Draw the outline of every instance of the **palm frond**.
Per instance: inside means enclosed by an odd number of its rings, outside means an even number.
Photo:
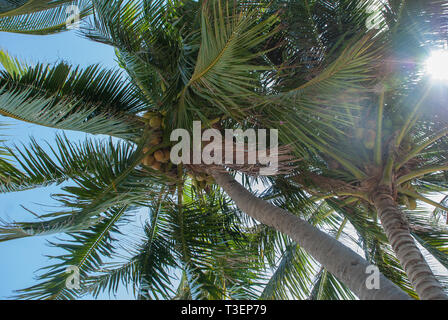
[[[243,110],[242,105],[246,104],[250,106],[255,104],[255,92],[259,85],[258,72],[270,69],[270,67],[255,64],[256,59],[261,56],[264,52],[258,49],[259,45],[264,42],[275,33],[274,27],[276,20],[275,15],[263,21],[257,19],[262,8],[256,6],[246,9],[229,7],[223,1],[213,1],[212,3],[204,5],[202,9],[201,22],[201,31],[200,48],[193,73],[181,93],[178,112],[184,116],[189,109],[196,111],[198,98],[205,100],[204,107],[200,109],[203,114],[207,105],[225,115],[231,115],[237,119],[242,119]]]
[[[312,276],[315,272],[316,262],[302,249],[295,243],[288,243],[282,254],[281,259],[277,267],[267,283],[260,297],[262,299],[277,299],[281,300],[294,299],[304,300],[309,296],[310,292],[309,290],[312,283]]]
[[[32,148],[38,153],[36,154],[31,150],[26,150],[22,155],[25,159],[20,162],[29,174],[24,176],[30,183],[45,184],[59,182],[71,177],[77,186],[66,186],[61,189],[67,193],[52,195],[66,210],[39,215],[41,222],[19,222],[6,225],[2,227],[0,241],[4,241],[20,237],[65,232],[74,232],[91,226],[101,220],[101,214],[115,207],[127,205],[131,206],[140,205],[147,202],[158,194],[160,186],[153,177],[139,167],[143,155],[140,149],[128,143],[120,142],[116,144],[111,140],[106,143],[90,141],[88,138],[84,144],[74,144],[59,138],[59,153],[53,152],[61,163],[54,162],[36,143]],[[27,187],[27,180],[24,185],[18,187]],[[82,162],[88,158],[87,163]],[[73,168],[69,166],[73,163]]]
[[[131,286],[134,293],[138,293],[141,298],[146,299],[169,299],[173,292],[170,288],[172,287],[172,276],[168,271],[176,266],[176,262],[172,251],[171,242],[156,230],[160,223],[154,225],[145,227],[145,235],[139,244],[134,244],[132,248],[128,248],[133,255],[123,263],[114,263],[105,265],[98,274],[90,276],[86,282],[85,291],[92,293],[95,298],[99,293],[107,291],[109,294],[116,293],[119,287],[120,283],[127,287]]]
[[[114,239],[114,235],[119,233],[118,225],[123,222],[127,213],[127,206],[110,210],[105,216],[102,221],[88,229],[74,233],[69,233],[67,239],[58,243],[54,242],[50,242],[51,245],[64,251],[61,255],[50,257],[59,261],[48,267],[42,268],[46,271],[37,277],[39,283],[28,288],[22,289],[17,291],[16,299],[51,299],[55,300],[66,299],[75,299],[81,295],[85,279],[89,273],[97,271],[99,267],[103,264],[103,258],[111,256],[115,249],[113,243]],[[66,282],[69,275],[66,271],[69,266],[76,267],[79,272],[80,280],[80,289],[71,289],[67,287]]]
[[[94,134],[107,134],[129,139],[135,136],[141,124],[131,115],[141,110],[141,103],[133,94],[132,87],[123,81],[119,72],[107,70],[103,70],[98,66],[92,66],[85,69],[73,68],[63,62],[53,67],[40,65],[29,67],[21,74],[4,72],[0,72],[0,114],[27,122],[55,128],[83,131]]]
[[[26,34],[37,35],[46,35],[70,30],[68,22],[74,12],[70,12],[70,9],[76,8],[79,15],[77,18],[81,20],[92,13],[92,6],[90,0],[78,0],[40,1],[30,0],[22,6],[14,10],[10,10],[5,12],[0,11],[0,31],[6,32]]]

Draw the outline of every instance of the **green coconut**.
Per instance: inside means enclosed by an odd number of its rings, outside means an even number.
[[[374,130],[367,130],[366,134],[365,135],[364,140],[363,142],[365,147],[370,150],[374,148],[375,145],[376,133]]]
[[[415,210],[417,206],[417,203],[415,198],[410,197],[409,199],[408,197],[408,209],[411,210]]]

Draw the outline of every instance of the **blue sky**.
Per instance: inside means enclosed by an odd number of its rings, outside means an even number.
[[[0,49],[6,50],[12,55],[30,64],[38,62],[53,63],[63,60],[73,65],[85,66],[98,63],[106,67],[116,67],[114,51],[112,47],[99,44],[85,39],[72,31],[66,33],[48,36],[34,36],[0,33]],[[0,299],[7,299],[13,294],[13,290],[25,288],[36,283],[33,279],[36,271],[40,268],[48,265],[48,259],[45,255],[54,254],[55,250],[45,243],[52,237],[38,237],[17,240],[4,243],[0,243]],[[51,193],[58,192],[59,187],[52,187],[11,194],[0,194],[0,218],[9,221],[29,220],[33,217],[20,206],[22,205],[38,213],[43,213],[47,210],[52,210],[48,206],[56,203],[49,198]],[[0,122],[10,124],[5,131],[3,128],[1,134],[6,135],[7,144],[27,142],[30,136],[35,137],[38,141],[45,140],[51,141],[55,134],[55,130],[24,123],[6,118],[0,116]],[[84,138],[84,134],[69,132],[68,137],[75,140]],[[117,298],[125,299],[132,297],[124,290],[120,290]]]

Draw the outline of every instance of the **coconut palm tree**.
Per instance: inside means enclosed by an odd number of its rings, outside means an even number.
[[[210,244],[219,240],[206,235],[198,241],[195,227],[187,233],[183,212],[205,212],[195,201],[185,200],[183,185],[185,168],[166,163],[165,152],[170,146],[168,133],[174,128],[190,128],[193,120],[200,119],[207,123],[218,116],[219,126],[236,127],[251,124],[246,119],[256,119],[257,107],[265,95],[266,73],[276,67],[264,59],[271,38],[277,33],[278,16],[264,18],[260,5],[223,3],[173,2],[94,1],[95,15],[83,32],[87,38],[115,46],[120,65],[127,73],[105,70],[96,65],[82,70],[63,63],[53,66],[24,66],[13,59],[2,56],[6,71],[1,72],[0,114],[47,127],[111,136],[123,142],[111,141],[105,144],[87,140],[84,144],[74,145],[62,137],[57,138],[51,158],[36,141],[21,148],[8,148],[22,169],[9,168],[8,175],[15,178],[2,184],[2,191],[16,191],[74,180],[77,186],[63,188],[66,193],[57,197],[65,210],[40,216],[40,221],[8,224],[1,228],[2,240],[60,232],[68,233],[71,239],[61,246],[70,254],[61,256],[62,262],[54,266],[41,278],[42,282],[24,291],[21,297],[42,298],[70,298],[76,296],[64,286],[67,277],[64,266],[70,264],[79,266],[84,275],[95,272],[102,263],[100,256],[107,256],[112,249],[110,242],[117,222],[136,206],[155,206],[152,212],[153,223],[144,228],[144,245],[135,247],[136,253],[126,265],[106,271],[104,276],[91,275],[90,288],[116,287],[118,279],[131,279],[148,288],[152,295],[166,297],[168,276],[163,267],[175,264],[162,234],[177,229],[175,253],[182,263],[182,285],[177,292],[179,297],[205,295],[195,284],[199,281],[201,289],[208,283],[222,283],[218,274],[200,268],[213,264],[200,254],[210,251]],[[367,261],[339,242],[296,216],[250,194],[223,170],[212,170],[212,174],[216,181],[246,213],[288,235],[361,298],[387,298],[404,299],[409,297],[382,275],[380,290],[369,290],[365,285]],[[369,60],[358,50],[365,42],[360,41],[353,46],[359,55],[348,55],[344,65],[352,63],[364,64]],[[194,168],[195,181],[199,181],[211,169],[203,164]],[[172,192],[174,186],[177,190],[175,210],[171,205],[172,199],[164,200],[163,187]],[[178,217],[176,226],[160,213],[164,210],[171,213],[168,218]],[[224,291],[224,283],[218,286],[219,291],[246,294],[244,290]],[[290,254],[297,250],[297,244],[291,242],[288,246]],[[240,272],[234,271],[244,280],[250,278],[247,272]],[[225,236],[224,247],[236,241]],[[224,254],[232,258],[232,246]],[[192,246],[188,247],[185,241],[192,237]],[[270,280],[270,292],[276,283]],[[214,289],[208,289],[206,294],[211,295]],[[203,184],[198,184],[197,189],[205,188]],[[234,281],[239,289],[242,282]],[[208,225],[200,224],[201,230]]]
[[[356,3],[352,1],[340,1],[333,6],[318,1],[310,5],[300,1],[296,4],[302,7],[303,16],[295,15],[288,20],[304,33],[287,32],[286,36],[294,52],[302,52],[294,58],[304,61],[288,79],[280,79],[277,83],[277,111],[266,107],[267,117],[274,123],[281,122],[282,142],[297,145],[296,152],[309,159],[289,179],[314,196],[315,201],[325,201],[351,221],[364,216],[365,223],[380,222],[388,240],[410,281],[421,299],[447,299],[446,293],[425,260],[415,240],[423,246],[446,267],[444,253],[446,242],[440,235],[446,232],[443,226],[434,226],[428,221],[422,225],[423,220],[411,212],[403,213],[403,205],[409,210],[416,210],[416,199],[446,212],[447,208],[442,204],[430,200],[425,193],[447,191],[444,179],[447,168],[444,149],[446,132],[444,112],[440,105],[446,98],[434,84],[422,75],[423,61],[431,47],[437,47],[446,40],[446,3],[438,1],[419,2],[415,1],[404,2],[388,1],[383,4],[375,42],[366,41],[362,47],[351,46],[351,51],[344,50],[342,55],[334,57],[338,44],[334,42],[335,34],[343,34],[346,40],[355,30],[366,35],[365,18],[360,19],[349,10],[343,10]],[[325,110],[339,106],[334,123],[324,122],[331,130],[317,139],[308,127],[301,125],[306,114],[295,111],[292,101],[298,106],[314,103],[316,115],[308,114],[311,118],[329,117]],[[372,58],[369,69],[354,62],[349,69],[344,69],[344,62],[348,54],[366,54],[380,55],[376,61]],[[342,78],[350,70],[354,82],[344,87],[334,80],[337,74]],[[307,71],[314,69],[309,61],[324,70],[309,80]],[[361,83],[358,78],[363,73],[371,74],[371,82]],[[314,151],[306,155],[303,151],[305,145]],[[374,245],[367,250],[373,253],[378,249]],[[322,19],[322,6],[328,14]],[[343,119],[349,126],[337,124]],[[439,233],[439,242],[431,241]],[[314,21],[312,28],[306,19]],[[322,94],[322,88],[327,88],[327,94]],[[351,28],[357,22],[358,28]],[[333,131],[335,126],[340,132]],[[312,95],[319,98],[310,99]]]

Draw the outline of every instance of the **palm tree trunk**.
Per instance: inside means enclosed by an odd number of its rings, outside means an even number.
[[[379,186],[376,191],[372,194],[372,200],[376,209],[386,235],[395,253],[421,300],[443,299],[444,300],[448,299],[442,288],[424,258],[411,235],[405,218],[393,198],[390,188],[386,186]]]
[[[216,171],[209,172],[221,187],[232,199],[240,209],[253,218],[264,224],[274,228],[279,231],[287,235],[296,242],[330,272],[346,285],[361,299],[371,300],[375,299],[382,300],[388,299],[399,300],[410,299],[410,297],[384,276],[380,275],[380,289],[369,289],[366,285],[366,280],[369,275],[365,273],[370,263],[340,242],[296,216],[287,211],[277,207],[264,200],[254,196],[236,181],[230,175]]]

